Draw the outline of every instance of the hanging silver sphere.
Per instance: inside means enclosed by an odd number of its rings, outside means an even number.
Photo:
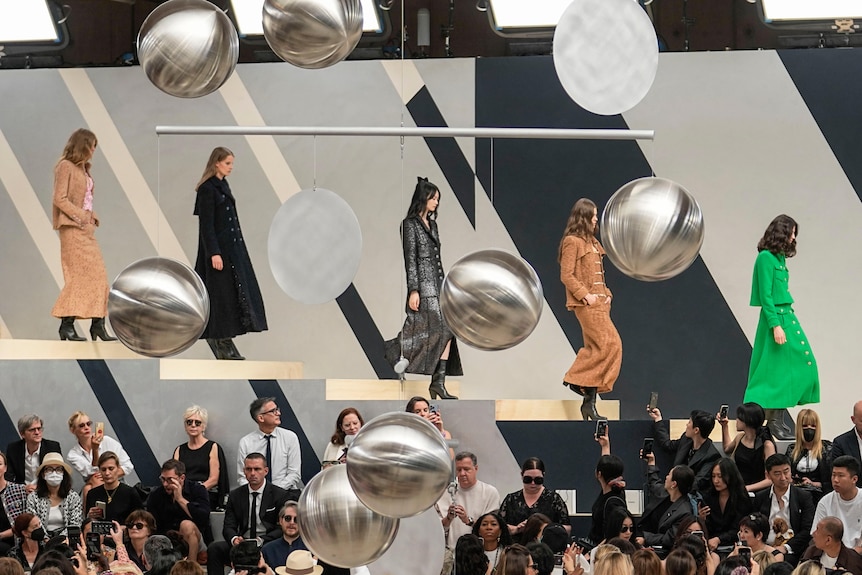
[[[144,21],[137,38],[138,58],[147,77],[159,89],[171,95],[184,98],[196,98],[212,93],[224,84],[233,72],[239,58],[239,41],[235,27],[225,13],[207,0],[170,0],[155,8]]]
[[[645,281],[659,281],[671,278],[685,271],[698,256],[704,237],[704,222],[700,206],[692,195],[680,185],[664,178],[649,177],[635,180],[624,185],[609,200],[602,213],[600,230],[603,245],[611,262],[621,271],[632,278]]]

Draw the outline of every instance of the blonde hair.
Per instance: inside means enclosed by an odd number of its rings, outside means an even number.
[[[803,433],[803,426],[807,425],[815,427],[815,434],[813,442],[813,447],[807,452],[811,458],[819,460],[823,454],[821,435],[821,425],[819,416],[815,410],[805,408],[801,410],[797,417],[795,436],[795,444],[791,455],[792,461],[798,461],[802,456],[805,449],[803,445],[804,440]]]
[[[91,156],[92,149],[99,143],[93,131],[81,128],[73,132],[70,136],[58,161],[66,160],[76,165],[81,166],[86,170],[89,171],[90,164],[89,160]]]
[[[194,416],[198,416],[203,424],[202,427],[205,428],[207,424],[208,420],[208,411],[204,408],[200,406],[196,405],[192,405],[186,409],[183,415],[183,419],[184,421]]]
[[[597,546],[593,552],[592,560],[596,562],[600,559],[609,554],[616,552],[620,552],[620,549],[613,545],[605,543]]]
[[[79,410],[74,412],[69,418],[67,423],[70,431],[74,432],[78,419],[82,417],[88,415],[84,412]]]
[[[775,557],[768,550],[762,549],[752,554],[752,560],[758,564],[761,572],[762,574],[766,568],[766,567],[776,562]]]
[[[792,571],[791,575],[825,575],[825,569],[822,564],[817,561],[806,561],[801,563]]]
[[[616,552],[605,553],[600,558],[595,560],[592,570],[592,575],[633,575],[634,569],[629,556],[621,552],[617,548]]]
[[[176,562],[170,571],[170,575],[204,575],[204,572],[201,566],[195,561],[186,559]]]
[[[196,192],[201,185],[216,174],[216,164],[222,161],[229,156],[234,156],[232,151],[225,147],[215,147],[212,151],[206,165],[205,169],[201,178],[195,187]]]

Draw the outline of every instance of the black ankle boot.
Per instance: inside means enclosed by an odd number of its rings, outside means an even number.
[[[116,341],[116,338],[109,335],[106,329],[105,322],[105,318],[93,318],[91,323],[90,332],[91,339],[94,341],[101,339],[104,341]]]
[[[795,437],[793,430],[786,424],[784,416],[786,410],[782,409],[769,409],[765,411],[768,428],[775,439],[782,440],[793,440]]]
[[[227,359],[224,354],[221,343],[221,340],[212,338],[207,338],[206,340],[213,354],[216,359]]]
[[[59,330],[59,335],[61,340],[80,341],[86,341],[85,338],[78,335],[74,325],[75,317],[63,317],[61,320],[61,324]]]
[[[442,399],[457,399],[459,397],[449,394],[445,387],[446,365],[448,361],[440,359],[438,363],[435,371],[432,377],[431,383],[429,387],[429,392],[431,396],[431,399],[436,399],[438,396]]]
[[[597,388],[593,387],[586,387],[581,389],[584,391],[584,399],[581,408],[581,413],[584,420],[591,420],[606,419],[597,412],[596,408]]]
[[[575,393],[581,396],[585,396],[585,392],[583,387],[563,381],[563,385],[568,388]]]
[[[222,359],[237,360],[245,360],[246,358],[240,354],[231,338],[221,340],[222,347],[225,357]]]

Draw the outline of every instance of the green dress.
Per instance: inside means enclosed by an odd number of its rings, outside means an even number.
[[[808,340],[791,306],[794,301],[789,291],[789,276],[784,254],[774,254],[767,250],[759,251],[754,268],[750,305],[761,308],[750,364],[748,383],[744,398],[744,402],[756,402],[765,409],[778,409],[820,402],[819,378],[816,361]],[[772,329],[780,325],[786,334],[787,342],[781,346],[775,343]]]

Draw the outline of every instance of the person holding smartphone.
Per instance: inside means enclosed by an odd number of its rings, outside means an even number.
[[[76,445],[69,450],[67,454],[68,463],[81,474],[86,483],[83,493],[84,499],[90,489],[103,483],[98,463],[101,454],[110,451],[117,455],[119,462],[117,473],[120,480],[134,470],[134,466],[128,454],[117,440],[105,434],[103,422],[94,423],[90,417],[83,411],[76,411],[68,419],[69,430],[77,439]]]
[[[119,458],[115,453],[108,451],[99,456],[98,467],[104,484],[90,489],[87,494],[85,508],[89,517],[97,521],[116,521],[123,524],[131,512],[144,507],[137,489],[120,482],[120,468]]]

